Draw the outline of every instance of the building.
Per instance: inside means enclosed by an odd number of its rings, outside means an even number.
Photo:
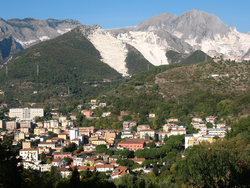
[[[61,178],[66,178],[70,175],[72,175],[72,170],[71,170],[68,168],[57,168],[58,173],[60,174]]]
[[[79,137],[79,128],[72,128],[74,129],[70,129],[70,140],[72,140]]]
[[[5,123],[7,131],[8,130],[18,129],[19,128],[19,124],[15,121],[6,121]]]
[[[155,113],[149,113],[149,118],[155,118],[156,114],[155,116]]]
[[[54,158],[54,159],[58,159],[59,158],[64,159],[66,157],[71,158],[72,157],[72,153],[70,152],[53,152],[52,154]]]
[[[185,135],[185,149],[191,146],[201,144],[199,143],[205,142],[212,143],[216,140],[213,139],[214,135],[204,135],[197,133],[199,134],[189,134]]]
[[[5,129],[6,128],[5,121],[6,120],[0,120],[0,129]]]
[[[138,132],[145,129],[150,129],[150,126],[148,125],[138,125],[137,129],[137,133]]]
[[[125,131],[129,131],[133,128],[131,127],[137,126],[137,122],[135,121],[124,121],[123,124],[123,130]]]
[[[35,119],[36,116],[40,117],[44,116],[44,110],[41,108],[14,108],[10,109],[9,117],[13,118],[16,117],[18,119],[26,120],[30,120]]]
[[[143,149],[146,145],[146,142],[144,140],[138,139],[126,139],[118,143],[119,148],[120,147],[123,147],[124,149],[128,149],[132,151],[135,151],[139,149]]]
[[[97,173],[98,172],[104,172],[109,171],[113,171],[114,167],[113,165],[109,164],[102,164],[98,165],[95,165]]]
[[[60,168],[65,168],[67,164],[67,162],[63,159],[55,159],[52,161],[52,165],[57,167]]]
[[[147,139],[155,138],[155,130],[147,129],[143,129],[145,130],[141,130],[140,133],[140,138]]]
[[[19,154],[22,158],[23,160],[28,161],[38,161],[39,159],[39,149],[27,148],[25,149],[21,149],[19,150]]]

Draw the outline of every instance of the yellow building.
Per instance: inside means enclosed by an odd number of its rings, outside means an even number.
[[[98,137],[90,137],[89,140],[89,144],[92,144],[92,141],[98,140]]]
[[[66,133],[60,133],[59,135],[58,133],[58,138],[60,138],[66,140],[67,140],[68,136],[68,134]]]
[[[106,142],[111,143],[109,144],[113,144],[116,138],[116,133],[114,133],[106,132],[105,134],[105,138]]]
[[[22,142],[22,149],[32,148],[31,147],[31,142]]]
[[[214,135],[204,135],[197,133],[199,134],[189,134],[185,135],[185,149],[190,146],[197,145],[203,142],[206,142],[211,143],[215,141],[215,139],[213,139]]]

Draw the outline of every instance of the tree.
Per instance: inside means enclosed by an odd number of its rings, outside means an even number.
[[[250,170],[250,166],[246,161],[249,159],[248,154],[248,149],[246,141],[245,142],[239,134],[238,136],[229,140],[223,139],[225,140],[218,139],[214,144],[203,143],[193,147],[185,150],[185,158],[181,160],[178,166],[179,171],[183,176],[191,185],[201,187],[247,187],[250,183],[249,178],[246,178]]]
[[[153,170],[154,173],[157,177],[158,173],[158,167],[156,163],[154,163]]]
[[[73,171],[72,169],[72,174],[69,181],[69,186],[71,187],[75,187],[79,186],[81,182],[80,179],[80,174],[77,169],[76,166]]]
[[[43,152],[42,151],[41,157],[41,161],[44,163],[46,163],[46,159],[47,161],[45,153]]]
[[[46,164],[51,164],[51,162],[52,162],[50,158],[49,157],[46,161]]]
[[[148,142],[150,143],[146,144],[146,146],[151,148],[155,148],[156,146],[155,142]]]
[[[11,139],[7,139],[3,144],[0,144],[0,187],[25,187],[23,176],[22,177],[23,171],[23,167],[22,165],[18,166],[18,163],[21,162],[21,159],[16,156],[15,154],[11,149]]]

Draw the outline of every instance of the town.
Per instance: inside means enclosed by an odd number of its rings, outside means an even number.
[[[215,116],[209,116],[205,118],[193,117],[190,126],[196,131],[192,134],[187,134],[187,126],[179,125],[180,119],[172,117],[166,120],[166,124],[156,130],[145,124],[140,125],[135,121],[123,121],[122,126],[122,130],[112,129],[97,129],[93,126],[87,127],[78,127],[73,124],[78,117],[72,113],[67,116],[63,116],[54,109],[50,112],[46,112],[51,115],[52,119],[44,121],[36,121],[45,115],[43,108],[11,108],[4,114],[8,119],[0,120],[0,126],[1,132],[0,139],[2,143],[8,138],[12,138],[12,146],[22,160],[20,164],[27,169],[39,170],[40,172],[50,171],[51,167],[56,167],[58,172],[62,178],[66,178],[73,173],[71,169],[75,168],[79,171],[88,171],[105,172],[108,178],[115,179],[130,173],[140,172],[146,174],[153,171],[154,164],[147,155],[141,156],[140,151],[152,148],[159,151],[169,139],[177,136],[181,136],[178,144],[179,151],[182,151],[182,158],[184,158],[184,149],[197,145],[203,142],[212,143],[219,138],[223,138],[231,128],[221,119],[217,124]],[[92,110],[106,106],[106,103],[100,103],[97,99],[90,100],[91,105],[90,109],[82,109],[83,105],[77,105],[77,110],[87,118],[97,118]],[[157,170],[160,174],[160,168],[158,168],[166,162],[157,160]],[[105,112],[100,116],[108,117],[112,112]],[[147,118],[154,118],[156,114],[150,113]],[[8,104],[2,104],[0,108],[6,108]]]

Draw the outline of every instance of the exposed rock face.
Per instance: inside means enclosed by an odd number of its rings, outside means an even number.
[[[215,15],[206,13],[206,12],[194,10],[191,10],[179,16],[174,15],[167,13],[156,16],[144,21],[143,21],[136,26],[123,28],[114,29],[108,30],[118,36],[122,34],[124,35],[131,32],[143,32],[147,33],[152,32],[160,38],[162,44],[166,50],[173,49],[177,50],[179,52],[186,52],[188,53],[193,52],[196,50],[201,50],[211,56],[217,55],[219,54],[225,57],[232,56],[238,56],[242,57],[246,53],[250,46],[250,38],[249,34],[244,34],[237,31],[234,27],[230,27],[224,23],[217,17]],[[137,39],[135,38],[132,40],[137,41]]]
[[[58,20],[52,19],[44,20],[40,20],[32,18],[26,18],[22,20],[18,19],[12,19],[6,20],[6,21],[1,18],[0,19],[0,39],[6,38],[6,36],[12,36],[12,40],[16,41],[12,44],[17,44],[18,46],[9,47],[13,50],[8,52],[5,44],[5,49],[1,49],[2,52],[11,54],[15,53],[15,49],[24,49],[30,46],[38,43],[42,41],[54,38],[74,28],[78,25],[80,24],[80,22],[75,20]],[[0,60],[0,64],[4,62],[2,61],[6,58],[2,54],[2,59]],[[2,42],[6,42],[6,40],[2,40]]]

